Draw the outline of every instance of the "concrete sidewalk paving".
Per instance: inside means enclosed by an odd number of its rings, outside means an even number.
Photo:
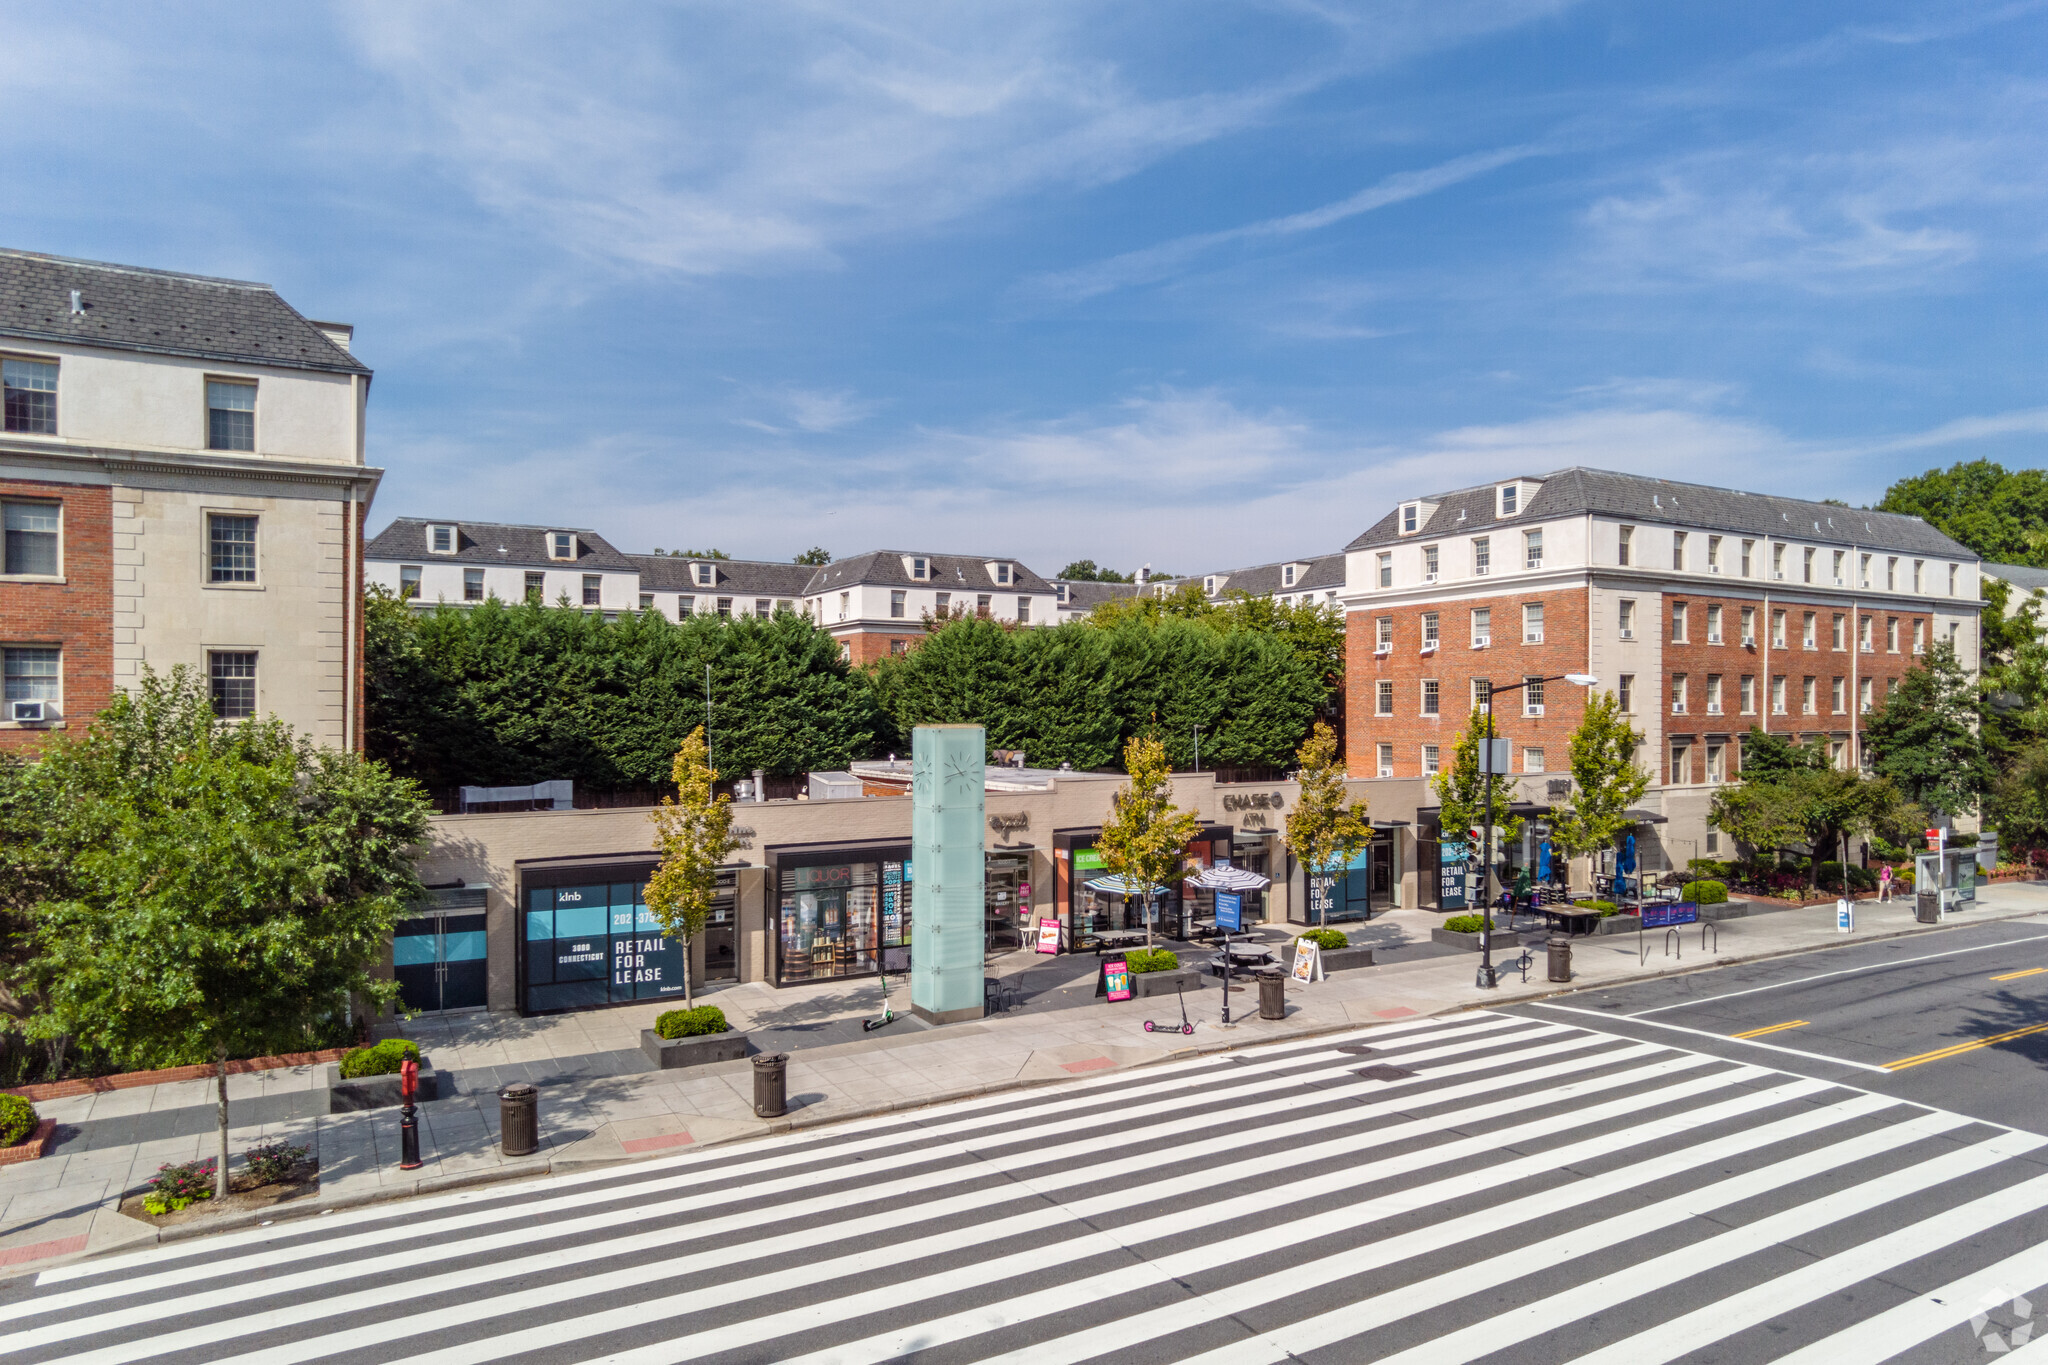
[[[1021,1085],[1046,1083],[1198,1053],[1554,994],[1882,937],[2048,913],[2048,884],[2012,883],[1984,888],[1977,906],[1940,927],[1913,924],[1911,903],[1858,904],[1855,934],[1837,934],[1831,904],[1724,922],[1716,952],[1702,952],[1698,927],[1684,929],[1680,957],[1665,957],[1662,931],[1645,934],[1648,958],[1639,962],[1636,934],[1574,939],[1574,979],[1569,987],[1547,983],[1540,935],[1531,935],[1529,979],[1508,968],[1517,951],[1497,951],[1502,984],[1492,993],[1476,989],[1474,953],[1419,957],[1289,986],[1285,1020],[1260,1021],[1253,986],[1230,996],[1233,1025],[1221,1025],[1222,994],[1213,980],[1187,998],[1194,1035],[1144,1031],[1144,1019],[1179,1022],[1172,998],[1109,1003],[1069,990],[1085,1006],[1019,1011],[940,1029],[906,1018],[864,1037],[856,1021],[880,1013],[881,985],[872,981],[796,993],[732,986],[708,995],[736,1026],[770,1039],[799,1027],[821,1042],[790,1052],[788,1116],[767,1122],[752,1115],[752,1065],[743,1061],[665,1072],[638,1069],[638,1032],[672,1002],[526,1020],[481,1014],[415,1021],[407,1028],[458,1092],[421,1106],[423,1169],[399,1172],[397,1110],[338,1115],[307,1111],[324,1091],[324,1068],[297,1067],[230,1078],[230,1097],[292,1115],[232,1128],[230,1149],[238,1154],[262,1138],[283,1137],[314,1147],[322,1166],[321,1191],[275,1216],[668,1152]],[[213,1082],[202,1080],[44,1102],[38,1110],[93,1140],[64,1139],[44,1160],[0,1169],[0,1273],[45,1267],[63,1258],[158,1240],[159,1230],[117,1213],[118,1202],[165,1163],[204,1158],[218,1147],[214,1128],[127,1142],[108,1120],[205,1109],[212,1124]],[[507,1160],[498,1151],[496,1080],[513,1067],[540,1085],[541,1150],[533,1157]],[[1367,927],[1378,942],[1424,940],[1435,914],[1397,911]],[[907,1008],[907,986],[897,986],[891,1003]]]

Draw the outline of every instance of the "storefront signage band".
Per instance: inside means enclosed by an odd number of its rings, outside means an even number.
[[[1284,811],[1284,794],[1276,791],[1269,793],[1226,793],[1221,800],[1225,812],[1261,811]]]

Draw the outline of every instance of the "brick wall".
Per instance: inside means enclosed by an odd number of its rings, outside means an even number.
[[[921,625],[915,622],[907,622],[905,629],[894,631],[858,631],[838,636],[850,649],[850,661],[857,666],[867,665],[894,652],[905,652],[922,642],[923,632]],[[900,651],[891,647],[899,641],[902,647]]]
[[[80,727],[108,703],[112,693],[112,518],[109,488],[37,481],[0,480],[0,498],[28,498],[62,503],[60,552],[64,583],[0,582],[0,644],[58,647],[62,650],[62,712],[68,730]],[[38,747],[47,731],[7,725],[0,729],[0,749],[20,750]]]
[[[1394,745],[1393,776],[1411,777],[1423,773],[1423,745],[1436,744],[1446,765],[1459,735],[1469,725],[1475,677],[1506,687],[1529,676],[1551,677],[1586,668],[1589,597],[1583,585],[1553,590],[1406,606],[1354,609],[1346,619],[1346,766],[1351,777],[1376,777],[1378,744]],[[1561,681],[1547,685],[1543,717],[1524,717],[1521,693],[1507,694],[1496,714],[1500,733],[1514,742],[1516,772],[1522,772],[1527,748],[1543,748],[1547,772],[1568,771],[1569,737],[1583,716],[1585,690]],[[1523,607],[1534,602],[1544,606],[1543,643],[1523,644]],[[1473,649],[1471,612],[1483,608],[1490,613],[1491,645]],[[1439,644],[1434,654],[1422,654],[1424,615],[1430,611],[1438,614]],[[1393,617],[1393,651],[1385,656],[1376,653],[1380,617]],[[1423,680],[1438,682],[1439,712],[1435,717],[1422,714]],[[1393,715],[1378,714],[1378,683],[1393,683]]]

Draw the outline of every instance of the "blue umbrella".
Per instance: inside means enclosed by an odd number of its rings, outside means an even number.
[[[1540,844],[1537,877],[1538,882],[1546,882],[1550,880],[1552,875],[1552,847],[1550,841],[1546,840]]]
[[[1636,839],[1632,833],[1626,836],[1617,864],[1618,871],[1625,873],[1634,872],[1636,865]]]

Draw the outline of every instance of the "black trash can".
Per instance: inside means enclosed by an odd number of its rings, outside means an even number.
[[[1266,1020],[1279,1020],[1285,1018],[1285,975],[1278,967],[1265,967],[1257,972],[1259,992],[1259,1018]]]
[[[754,1111],[759,1118],[781,1117],[786,1111],[787,1075],[788,1054],[775,1053],[758,1055],[752,1058],[754,1082]]]
[[[538,1147],[537,1114],[537,1088],[529,1083],[511,1083],[499,1089],[500,1109],[501,1151],[504,1156],[511,1157],[530,1155],[536,1152]]]
[[[1936,890],[1917,892],[1915,896],[1915,922],[1926,924],[1936,924],[1940,922],[1940,891]]]
[[[1553,932],[1548,941],[1548,980],[1553,983],[1569,983],[1572,975],[1572,951],[1569,937],[1562,932]]]

